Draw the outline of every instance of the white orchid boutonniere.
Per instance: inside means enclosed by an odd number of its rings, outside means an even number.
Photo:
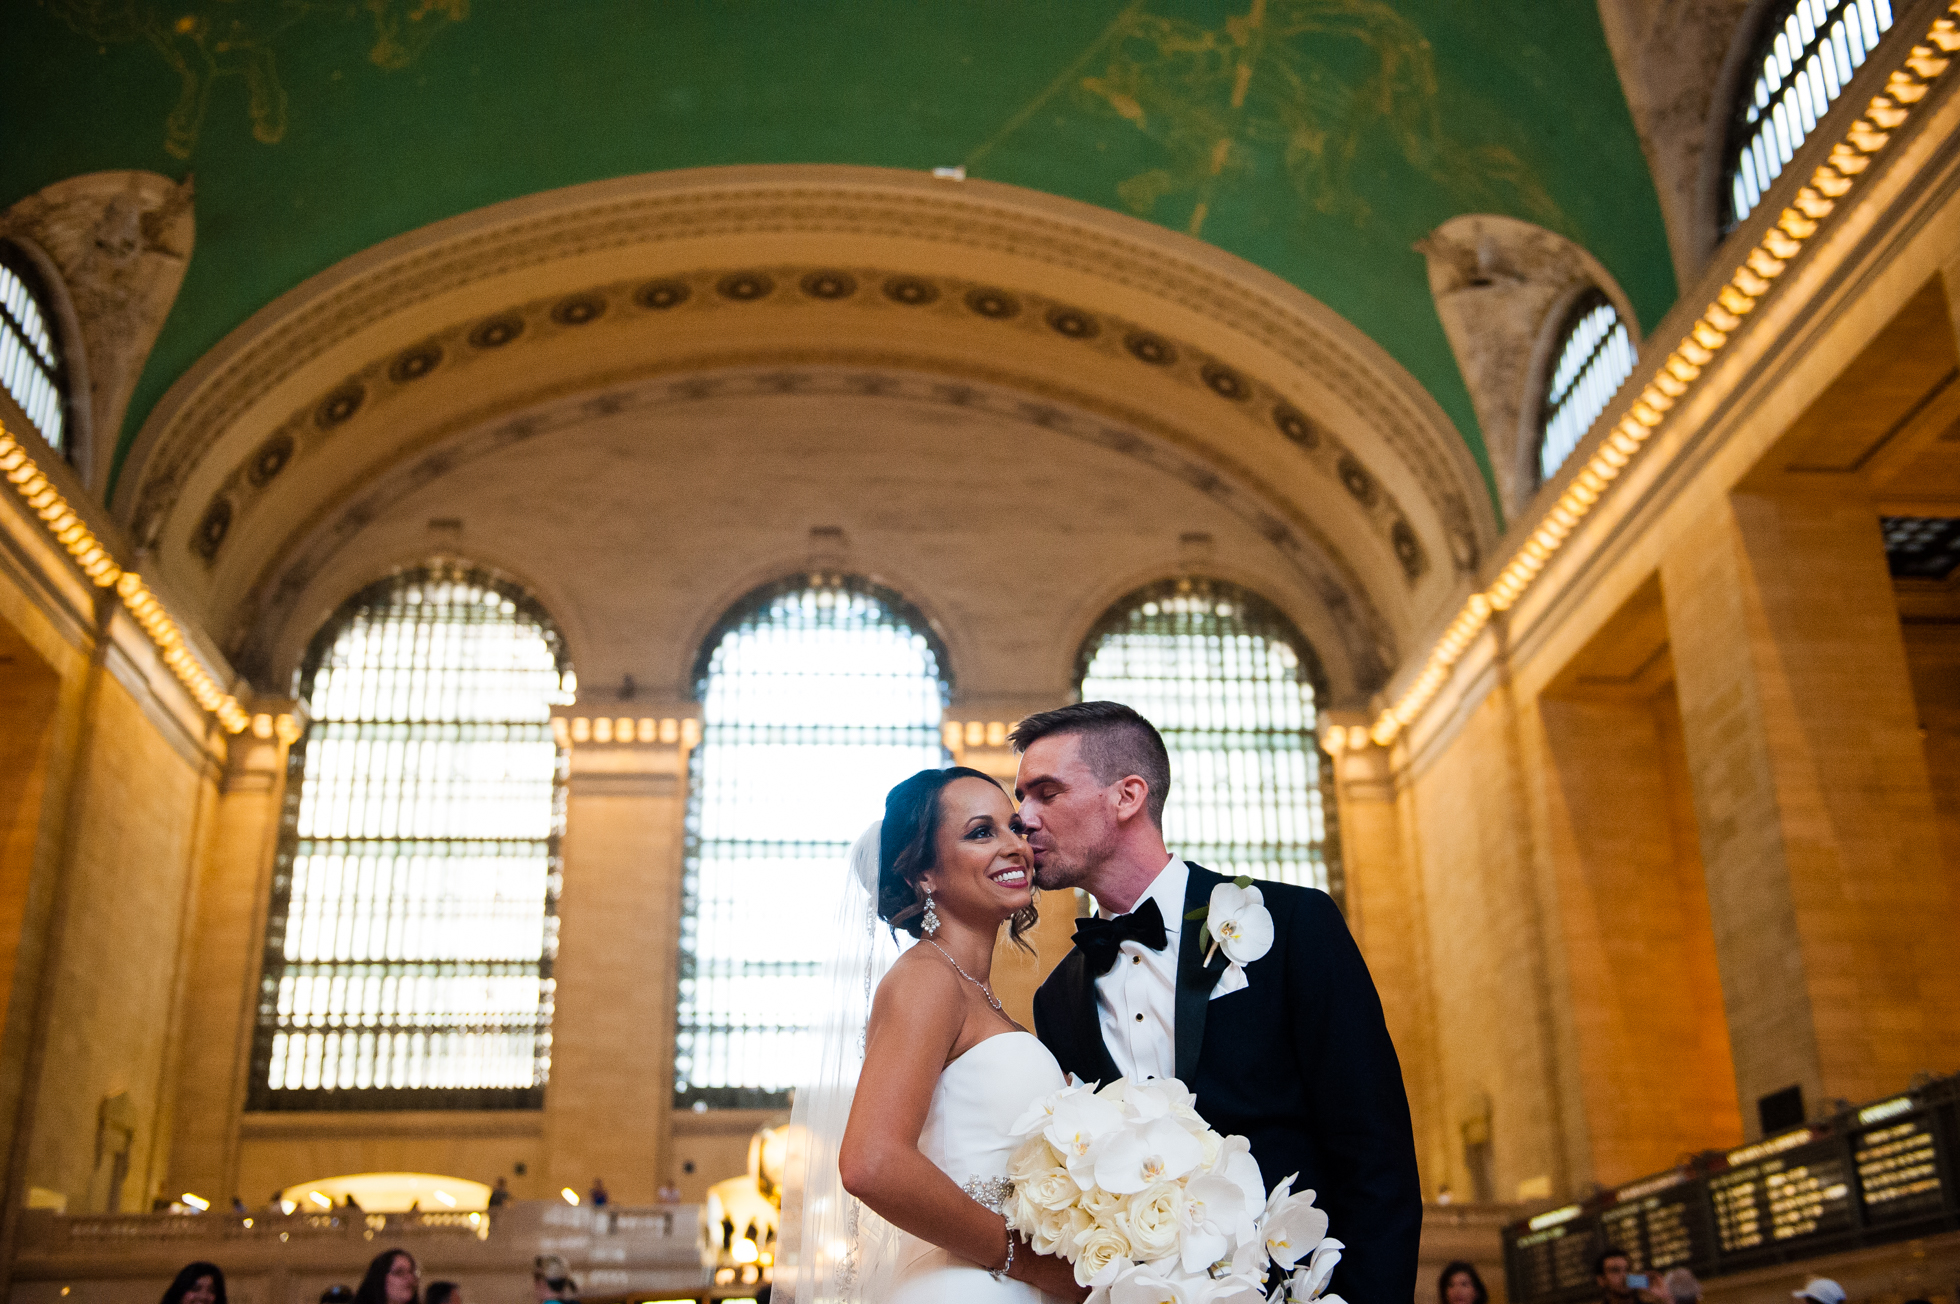
[[[1220,883],[1213,888],[1208,905],[1188,913],[1187,918],[1203,920],[1211,940],[1203,959],[1207,966],[1221,949],[1229,963],[1212,995],[1213,1000],[1248,986],[1243,967],[1268,954],[1276,935],[1271,916],[1264,906],[1262,893],[1250,877],[1242,876],[1229,883]]]

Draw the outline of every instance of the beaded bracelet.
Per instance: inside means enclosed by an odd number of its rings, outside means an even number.
[[[995,1281],[1005,1280],[1011,1269],[1014,1256],[1014,1235],[1010,1229],[1007,1235],[1007,1243],[1006,1260],[999,1269],[988,1270]]]

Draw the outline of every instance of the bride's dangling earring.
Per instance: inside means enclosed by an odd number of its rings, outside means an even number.
[[[940,926],[940,921],[935,910],[932,893],[932,889],[927,887],[921,929],[922,933],[929,937],[937,933]]]

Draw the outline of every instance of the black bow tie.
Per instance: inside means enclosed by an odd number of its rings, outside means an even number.
[[[1098,977],[1108,973],[1118,959],[1120,944],[1125,941],[1134,941],[1153,951],[1163,951],[1168,940],[1160,909],[1154,899],[1149,899],[1132,912],[1112,919],[1084,918],[1078,921],[1073,937],[1076,948],[1083,952],[1091,977]]]

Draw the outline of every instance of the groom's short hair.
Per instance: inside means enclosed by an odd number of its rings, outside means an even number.
[[[1147,784],[1146,809],[1153,823],[1160,828],[1171,776],[1167,749],[1156,727],[1131,707],[1112,701],[1089,701],[1031,715],[1018,722],[1008,736],[1016,752],[1023,752],[1039,738],[1070,734],[1079,737],[1082,758],[1100,783],[1107,786],[1134,774]]]

